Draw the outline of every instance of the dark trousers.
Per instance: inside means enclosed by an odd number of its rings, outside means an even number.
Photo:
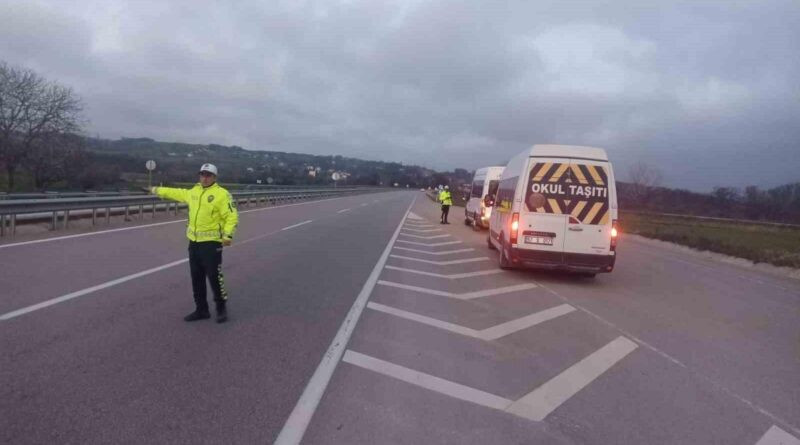
[[[441,217],[441,221],[444,222],[448,222],[448,217],[449,213],[450,205],[442,205],[441,208],[442,212]]]
[[[224,285],[224,278],[221,270],[222,264],[222,244],[219,242],[210,241],[208,242],[190,242],[189,247],[189,260],[192,282],[194,300],[198,311],[208,312],[208,304],[206,294],[207,289],[206,284],[207,278],[214,295],[214,301],[218,304],[223,304],[227,299],[227,294]]]

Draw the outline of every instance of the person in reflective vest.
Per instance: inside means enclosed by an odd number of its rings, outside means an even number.
[[[453,203],[451,194],[449,190],[449,186],[446,185],[439,193],[438,199],[441,204],[441,224],[449,224],[448,220],[449,210]]]
[[[210,284],[216,305],[216,322],[221,323],[227,321],[227,303],[228,297],[222,272],[222,254],[223,246],[230,246],[238,224],[238,212],[230,193],[216,182],[217,168],[212,164],[202,164],[199,173],[199,182],[190,189],[162,187],[151,187],[150,192],[163,198],[188,204],[189,214],[186,234],[189,241],[189,261],[196,310],[183,318],[188,322],[211,318],[206,295],[206,279]]]

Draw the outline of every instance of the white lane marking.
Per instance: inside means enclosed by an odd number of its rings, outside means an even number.
[[[433,391],[455,398],[498,410],[503,410],[510,405],[512,401],[489,393],[446,380],[356,352],[349,349],[344,356],[343,361],[362,368],[381,374]]]
[[[428,260],[392,254],[391,257],[394,258],[407,260],[421,262],[429,264],[440,265],[448,265],[461,264],[482,261],[491,259],[487,257],[481,257],[465,259],[454,260],[446,261],[440,261]]]
[[[636,343],[624,337],[620,336],[600,349],[591,354],[512,404],[507,411],[513,414],[536,421],[542,421],[552,412],[586,386],[604,373],[638,347]]]
[[[399,234],[402,224],[402,218],[396,229],[361,290],[323,357],[274,443],[276,445],[299,444],[339,362],[347,344],[370,295],[387,260],[392,246]],[[403,219],[408,215],[416,200],[416,196],[407,209]]]
[[[509,335],[513,333],[545,322],[573,312],[575,308],[566,304],[553,307],[513,320],[485,329],[480,332],[480,338],[487,340],[494,340]]]
[[[369,204],[367,203],[363,203],[362,202],[361,207],[367,206]]]
[[[466,336],[477,338],[479,334],[477,330],[452,323],[443,321],[429,317],[373,302],[368,302],[367,307],[374,310],[399,317],[405,319],[414,321]]]
[[[352,210],[351,208],[348,208],[340,210],[336,213],[342,213]]]
[[[421,239],[428,239],[426,240],[441,238],[449,237],[452,235],[446,234],[440,235],[424,236],[409,234],[404,233],[400,233],[400,235]]]
[[[564,304],[535,313],[482,330],[477,330],[414,313],[376,303],[371,302],[366,306],[371,309],[438,328],[459,334],[488,341],[495,340],[514,333],[556,318],[574,311],[574,307]]]
[[[314,220],[307,220],[296,224],[285,227],[281,229],[283,231],[298,227],[312,222]]]
[[[455,293],[399,283],[381,280],[377,282],[380,285],[414,291],[427,294],[448,297],[463,300],[467,300],[502,294],[507,293],[531,289],[538,287],[536,284],[528,283],[478,291],[462,293]]]
[[[441,232],[443,230],[441,229],[416,229],[408,228],[404,227],[403,230],[405,231],[409,231],[423,233],[437,232]]]
[[[398,240],[395,242],[405,243],[409,244],[425,246],[434,247],[449,245],[457,244],[461,244],[463,242],[459,240],[443,242],[430,244],[426,243],[409,241],[403,240]]]
[[[433,255],[442,255],[460,253],[474,251],[474,248],[468,248],[460,249],[445,251],[434,252],[417,249],[409,248],[398,246],[394,246],[394,249],[402,250],[421,253]]]
[[[473,272],[453,274],[441,274],[418,270],[387,265],[384,269],[396,270],[404,272],[449,279],[457,279],[503,273],[504,271],[498,268],[487,270]]]
[[[800,445],[800,439],[796,438],[785,431],[774,425],[773,424],[755,445]]]
[[[187,218],[178,220],[126,227],[79,234],[69,235],[15,243],[5,244],[0,245],[0,249],[19,246],[42,243],[69,239],[104,234],[152,227],[183,222],[187,222]],[[310,201],[299,203],[282,205],[249,210],[239,211],[240,214],[289,207],[311,204],[342,199],[347,197],[338,197],[321,200]]]
[[[426,222],[420,221],[406,220],[404,224],[405,225],[415,227],[436,227],[436,225],[430,223],[425,221]]]
[[[560,299],[566,303],[572,304],[576,308],[622,334],[628,337],[639,344],[678,366],[691,372],[698,377],[706,381],[714,387],[744,404],[753,410],[768,417],[773,421],[789,429],[795,434],[800,435],[800,429],[760,406],[742,396],[713,379],[690,367],[681,361],[629,332],[579,304],[574,303],[568,298],[560,294],[548,286],[540,284],[541,287]]]
[[[4,321],[41,309],[69,300],[101,290],[163,270],[189,261],[186,259],[182,259],[153,268],[129,275],[97,285],[61,296],[42,302],[0,315],[0,321]]]
[[[415,213],[413,212],[409,212],[409,213],[406,218],[406,219],[417,220],[423,220],[423,218],[422,218]]]

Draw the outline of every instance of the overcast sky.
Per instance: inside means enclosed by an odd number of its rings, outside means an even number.
[[[238,145],[247,148],[349,156],[422,165],[441,170],[499,164],[535,142],[605,147],[622,181],[633,163],[641,160],[662,170],[664,185],[704,191],[716,186],[777,185],[800,180],[800,1],[534,1],[244,1],[151,1],[3,0],[0,4],[0,60],[33,69],[48,78],[73,87],[85,102],[88,134],[106,137],[150,137],[157,140]]]

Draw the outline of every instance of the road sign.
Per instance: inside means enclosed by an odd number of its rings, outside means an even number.
[[[274,180],[272,177],[268,177],[267,179],[267,183],[270,184],[271,184],[275,181]]]
[[[335,171],[332,175],[332,179],[335,181],[337,181],[341,179],[341,177],[340,173],[336,172]]]
[[[154,160],[148,160],[145,165],[147,169],[147,170],[151,171],[155,170],[156,166],[156,164]]]

